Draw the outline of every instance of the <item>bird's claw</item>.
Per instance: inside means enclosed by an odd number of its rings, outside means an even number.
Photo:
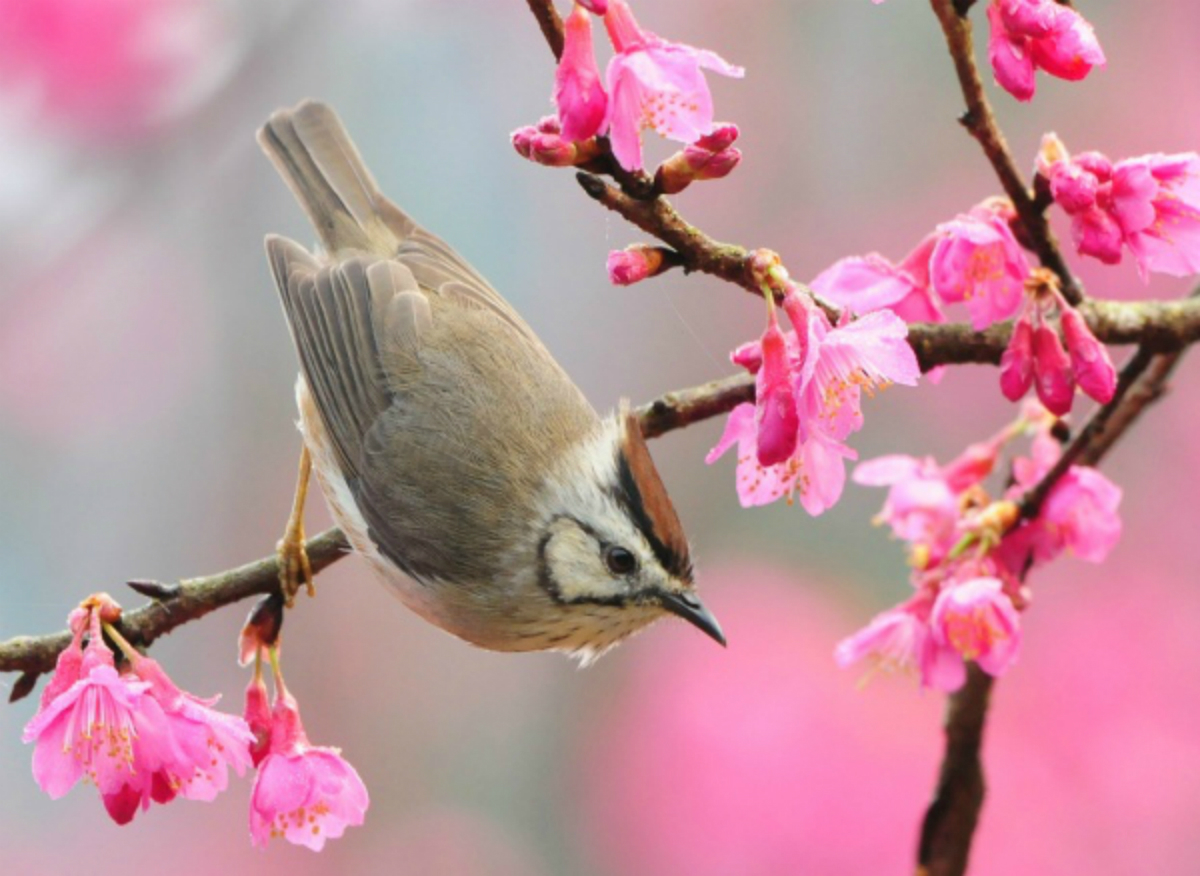
[[[286,606],[292,608],[296,595],[302,586],[306,589],[309,596],[315,596],[315,588],[311,566],[307,552],[303,524],[289,527],[283,538],[276,545],[279,570],[279,580]]]

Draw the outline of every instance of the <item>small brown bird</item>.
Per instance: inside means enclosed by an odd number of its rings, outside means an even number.
[[[324,252],[313,255],[289,240],[269,235],[265,247],[302,367],[296,390],[305,447],[294,512],[280,549],[288,595],[311,580],[303,550],[302,511],[310,460],[335,519],[353,546],[412,610],[439,627],[476,645],[501,651],[560,650],[589,661],[666,613],[682,617],[724,645],[720,626],[695,595],[688,542],[642,436],[638,419],[625,407],[601,419],[517,312],[446,243],[429,233],[382,195],[335,113],[322,103],[308,102],[274,113],[258,134],[259,142],[301,204],[318,233]]]

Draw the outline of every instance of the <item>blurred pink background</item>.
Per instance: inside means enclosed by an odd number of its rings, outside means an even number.
[[[549,111],[552,62],[524,3],[342,0],[0,0],[0,638],[60,629],[71,606],[92,589],[120,592],[128,577],[175,579],[219,570],[270,552],[285,522],[299,444],[291,393],[296,364],[261,251],[265,232],[313,237],[252,138],[271,109],[314,95],[337,107],[386,192],[469,257],[513,301],[600,409],[729,374],[726,351],[761,330],[761,304],[714,279],[673,275],[625,290],[607,286],[603,256],[641,236],[582,197],[569,173],[531,166],[511,152],[507,132]],[[415,619],[351,558],[320,577],[318,603],[303,600],[287,621],[285,667],[314,742],[342,746],[373,794],[367,821],[318,855],[280,843],[258,852],[248,843],[246,779],[214,803],[160,806],[117,829],[87,787],[53,803],[36,788],[20,734],[34,701],[0,709],[0,864],[5,873],[125,873],[142,862],[168,863],[173,874],[322,873],[727,876],[907,872],[940,754],[940,699],[902,678],[860,679],[833,666],[833,644],[908,591],[901,550],[868,522],[883,493],[852,486],[835,510],[816,520],[783,505],[740,511],[730,463],[702,465],[721,428],[714,421],[659,439],[653,448],[697,551],[702,591],[730,637],[726,652],[679,624],[665,622],[583,673],[558,655],[504,656],[473,650]],[[971,873],[1193,874],[1200,855],[1200,596],[1196,587],[1197,361],[1184,361],[1175,392],[1112,457],[1106,471],[1125,488],[1125,540],[1103,568],[1065,559],[1035,579],[1021,662],[998,684],[984,750],[990,788]],[[744,82],[713,81],[719,117],[740,124],[746,160],[728,181],[697,186],[676,199],[684,215],[718,238],[778,249],[795,275],[809,278],[840,256],[874,249],[896,259],[929,229],[998,189],[981,155],[955,122],[961,99],[927,4],[836,0],[746,3],[636,0],[641,23],[665,36],[714,49],[748,69]],[[1096,26],[1110,65],[1079,85],[1043,78],[1030,106],[991,91],[1018,162],[1030,168],[1042,131],[1055,129],[1072,150],[1099,149],[1114,157],[1200,149],[1200,7],[1185,0],[1143,4],[1078,3]],[[959,368],[936,387],[892,390],[870,404],[858,451],[951,454],[1010,418],[990,369]],[[233,661],[242,608],[177,631],[153,651],[183,685],[238,708],[246,677]],[[1166,298],[1185,294],[1190,284],[1073,260],[1092,295]],[[319,500],[309,507],[312,532],[329,522]]]

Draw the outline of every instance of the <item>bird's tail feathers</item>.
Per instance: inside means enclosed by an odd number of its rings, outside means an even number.
[[[383,196],[336,113],[327,104],[308,100],[291,109],[282,109],[275,112],[258,132],[258,141],[306,212],[327,252],[351,249],[390,255],[415,226],[411,219]]]

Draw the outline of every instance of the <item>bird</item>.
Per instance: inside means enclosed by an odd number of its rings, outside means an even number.
[[[303,444],[295,503],[278,549],[283,587],[289,603],[302,585],[312,591],[312,576],[304,550],[303,509],[311,469],[334,518],[353,548],[416,615],[471,644],[494,651],[561,651],[586,664],[663,616],[676,615],[725,646],[722,628],[696,594],[689,542],[642,434],[639,419],[623,401],[614,412],[601,417],[516,310],[449,245],[422,227],[382,193],[336,113],[325,103],[308,100],[271,114],[256,139],[310,219],[321,245],[315,253],[279,235],[265,237],[267,258],[301,366],[295,389]]]

